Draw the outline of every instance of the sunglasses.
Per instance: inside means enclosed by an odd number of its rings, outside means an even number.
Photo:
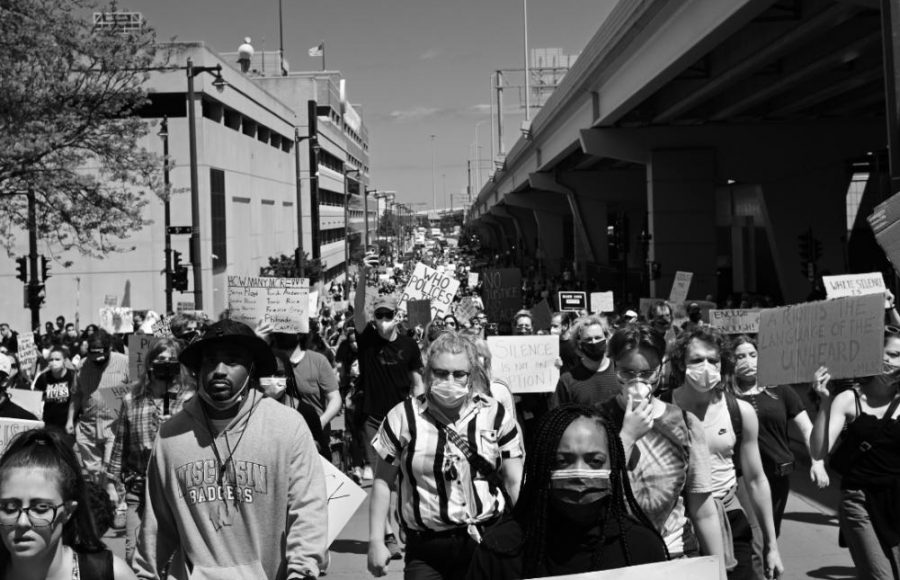
[[[458,382],[463,382],[472,374],[468,371],[457,370],[453,371],[443,369],[431,368],[431,374],[435,377],[441,380],[445,380],[451,376]]]
[[[374,314],[376,320],[393,320],[395,315],[394,312],[388,311],[379,311]]]

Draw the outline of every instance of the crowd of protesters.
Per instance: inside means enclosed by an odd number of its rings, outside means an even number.
[[[532,310],[543,299],[553,306],[558,289],[580,289],[568,273],[552,279],[534,272],[523,281],[521,311],[494,321],[466,274],[504,260],[478,261],[473,253],[443,250],[427,258],[431,265],[453,273],[461,282],[456,302],[471,297],[477,312],[448,312],[425,325],[410,325],[398,301],[413,266],[370,256],[355,279],[328,287],[306,333],[275,333],[264,323],[253,328],[222,315],[216,322],[197,312],[162,317],[151,311],[135,314],[134,332],[152,335],[143,376],[129,376],[127,338],[90,324],[82,331],[61,316],[34,337],[40,355],[31,368],[21,368],[16,330],[0,323],[0,417],[36,421],[37,415],[15,403],[16,389],[43,392],[43,427],[19,435],[0,457],[0,578],[316,578],[329,568],[327,500],[320,457],[329,460],[370,491],[368,572],[381,577],[393,560],[404,559],[404,578],[540,578],[706,555],[717,556],[729,579],[776,578],[785,572],[778,540],[796,461],[788,433],[792,423],[811,460],[809,478],[821,488],[831,483],[825,464],[842,431],[870,447],[841,469],[840,535],[863,578],[900,580],[900,330],[887,326],[881,375],[834,382],[824,366],[804,386],[760,384],[755,336],[729,336],[703,322],[699,306],[688,304],[684,324],[675,324],[673,305],[658,300],[644,310],[626,301],[614,312],[554,312],[543,329]],[[516,394],[494,369],[487,337],[497,334],[559,336],[559,381],[543,394]],[[125,530],[125,559],[114,558],[100,540],[104,512],[115,514],[108,524]],[[353,308],[352,291],[362,279],[380,290],[369,310]],[[768,297],[732,297],[725,305],[770,306]],[[801,398],[808,390],[821,402],[813,423]],[[900,320],[888,295],[885,317]]]

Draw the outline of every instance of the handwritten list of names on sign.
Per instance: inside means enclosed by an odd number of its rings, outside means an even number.
[[[228,299],[231,318],[245,323],[252,327],[261,322],[268,322],[274,332],[309,332],[309,281],[305,278],[292,278],[228,276]]]

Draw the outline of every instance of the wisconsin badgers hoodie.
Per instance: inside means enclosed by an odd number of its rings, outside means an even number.
[[[327,530],[327,496],[321,463],[308,428],[297,412],[251,389],[237,416],[213,439],[205,412],[197,396],[186,403],[184,410],[162,425],[148,466],[144,516],[134,564],[139,579],[156,579],[174,554],[168,577],[180,580],[283,580],[308,576],[316,577],[325,558]]]

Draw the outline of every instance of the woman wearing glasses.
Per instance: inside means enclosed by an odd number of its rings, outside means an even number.
[[[430,345],[425,370],[425,394],[402,402],[390,410],[372,442],[378,456],[370,508],[369,571],[376,576],[385,575],[390,553],[384,543],[384,523],[389,506],[389,491],[399,472],[400,519],[407,538],[404,578],[412,580],[423,578],[464,578],[475,548],[484,530],[499,519],[509,503],[515,503],[521,481],[522,453],[515,418],[489,394],[487,377],[473,341],[464,335],[446,330]]]
[[[607,356],[607,342],[610,332],[607,320],[604,316],[592,315],[577,320],[572,330],[571,340],[579,357],[579,362],[572,368],[561,375],[551,402],[551,409],[566,403],[576,403],[589,406],[597,406],[617,395],[619,390],[613,366]]]
[[[813,387],[823,400],[812,434],[813,448],[818,450],[817,457],[823,458],[834,451],[838,436],[844,431],[842,446],[854,441],[860,449],[863,442],[868,444],[867,450],[851,458],[841,480],[841,502],[839,508],[839,521],[841,533],[861,577],[876,580],[900,580],[900,458],[900,328],[886,327],[885,331],[882,373],[862,380],[851,388],[836,394],[829,388],[830,376],[826,367],[816,371]]]
[[[85,580],[131,580],[137,578],[125,562],[106,549],[96,532],[83,479],[73,452],[61,433],[51,430],[39,429],[22,433],[7,448],[0,459],[0,532],[2,539],[0,550],[0,577],[12,579]]]
[[[628,463],[631,485],[637,502],[661,535],[672,558],[699,555],[724,555],[720,520],[713,500],[709,453],[702,424],[696,417],[654,397],[654,392],[659,384],[666,345],[664,337],[645,324],[628,324],[614,333],[607,347],[608,355],[614,364],[619,390],[617,396],[601,405],[601,410],[618,429]]]

